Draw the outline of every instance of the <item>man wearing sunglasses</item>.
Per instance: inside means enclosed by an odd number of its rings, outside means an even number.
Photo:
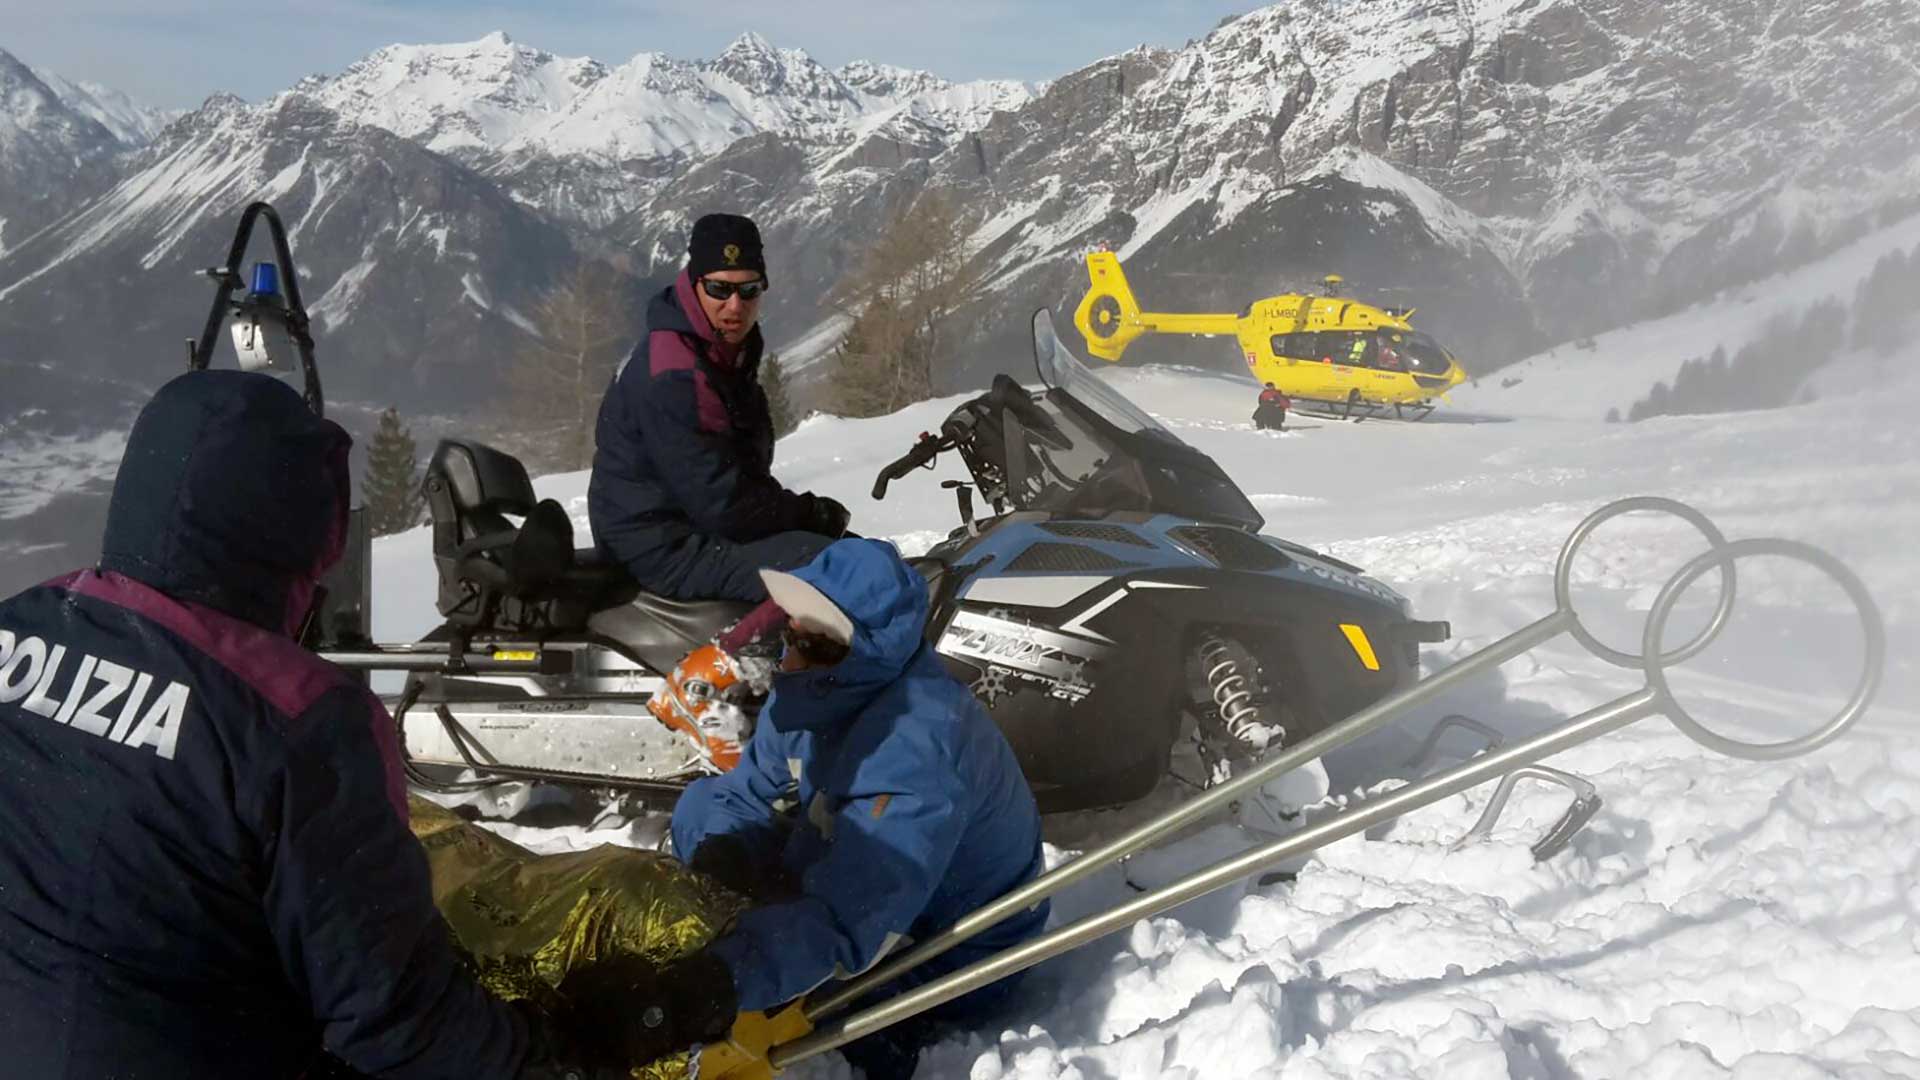
[[[698,219],[691,233],[687,267],[647,306],[647,330],[605,394],[596,425],[596,449],[589,488],[589,515],[596,543],[650,592],[677,599],[763,600],[766,595],[757,570],[801,565],[846,530],[848,511],[834,499],[786,490],[770,473],[775,430],[757,374],[764,344],[757,317],[768,283],[761,237],[753,221],[739,215],[711,214]]]
[[[760,902],[702,956],[718,959],[738,1009],[766,1011],[831,980],[868,969],[904,939],[923,939],[1034,876],[1042,867],[1037,807],[1008,742],[968,689],[950,675],[924,639],[929,596],[922,578],[885,542],[845,538],[793,573],[764,572],[766,587],[788,621],[772,694],[736,769],[691,784],[672,815],[673,844],[683,860]],[[922,1043],[944,1023],[977,1024],[1001,1004],[1013,985],[1005,979],[934,1010],[926,1023],[889,1030],[848,1046],[847,1056],[871,1077],[905,1075]],[[876,995],[891,995],[1017,943],[1041,928],[1048,914],[1044,901],[928,963]],[[699,993],[727,998],[726,988],[703,987]]]

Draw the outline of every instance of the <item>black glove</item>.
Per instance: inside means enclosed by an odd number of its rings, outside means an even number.
[[[850,520],[850,513],[844,505],[829,497],[814,495],[805,530],[837,539],[844,535]]]
[[[687,868],[713,879],[731,891],[750,897],[756,895],[761,886],[761,874],[755,866],[749,846],[738,838],[730,835],[716,835],[706,839],[687,861]]]
[[[575,969],[560,984],[554,1027],[570,1054],[591,1067],[629,1067],[647,1064],[670,1053],[726,1037],[737,1015],[737,998],[730,973],[720,959],[702,951],[661,966],[633,956],[617,956]]]
[[[797,883],[776,858],[767,866],[765,860],[755,858],[751,846],[736,836],[722,834],[706,838],[687,861],[688,867],[759,904],[787,898],[798,893]]]
[[[630,1080],[631,1070],[629,1066],[606,1063],[592,1064],[585,1060],[582,1049],[572,1045],[553,1017],[529,1001],[519,1000],[510,1004],[526,1019],[529,1032],[529,1046],[523,1065],[513,1080]]]

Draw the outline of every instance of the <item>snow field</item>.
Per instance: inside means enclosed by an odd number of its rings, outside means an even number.
[[[1552,569],[1563,538],[1589,511],[1625,494],[1664,494],[1696,505],[1732,538],[1780,534],[1836,553],[1873,588],[1890,632],[1881,700],[1860,728],[1812,756],[1763,764],[1708,753],[1656,716],[1550,761],[1595,783],[1606,804],[1563,854],[1536,867],[1527,848],[1569,803],[1563,789],[1523,782],[1490,839],[1450,851],[1486,804],[1487,784],[1304,859],[1292,881],[1245,882],[1040,966],[1000,1026],[954,1034],[926,1053],[919,1076],[991,1078],[1224,1077],[1910,1077],[1920,1074],[1920,766],[1917,590],[1920,586],[1920,448],[1902,392],[1836,398],[1793,410],[1617,425],[1571,420],[1351,424],[1300,416],[1281,434],[1250,430],[1251,384],[1192,371],[1104,369],[1117,386],[1227,468],[1268,518],[1267,532],[1324,548],[1406,593],[1417,617],[1450,619],[1456,637],[1425,655],[1440,668],[1552,611]],[[1835,588],[1793,564],[1765,559],[1739,566],[1738,606],[1723,639],[1674,675],[1675,691],[1703,723],[1747,739],[1776,739],[1811,728],[1838,705],[1859,667],[1858,629]],[[1309,819],[1406,781],[1405,758],[1441,714],[1463,711],[1510,733],[1528,733],[1641,686],[1639,672],[1605,666],[1564,637],[1451,694],[1427,713],[1327,757],[1332,796],[1307,809]],[[867,422],[816,417],[780,444],[777,472],[793,487],[829,493],[854,509],[856,529],[923,551],[958,520],[937,480],[961,475],[956,461],[897,482],[885,504],[867,497],[874,473],[943,417],[957,398]],[[1608,643],[1637,652],[1639,628],[1661,582],[1704,544],[1683,524],[1635,515],[1600,529],[1574,567],[1574,598],[1583,619]],[[1055,901],[1058,926],[1261,841],[1248,810],[1100,874]],[[388,640],[432,625],[432,571],[424,529],[378,545],[376,629]],[[499,828],[522,843],[555,851],[605,841],[648,846],[659,834],[657,818],[569,829]],[[1058,864],[1147,812],[1142,808],[1049,821],[1049,863]],[[1672,644],[1693,631],[1714,599],[1712,574],[1691,589],[1675,619]],[[585,544],[584,473],[537,481],[572,512]],[[830,1054],[791,1071],[803,1077],[848,1076],[845,1060]],[[1462,733],[1441,744],[1455,758],[1475,748]]]

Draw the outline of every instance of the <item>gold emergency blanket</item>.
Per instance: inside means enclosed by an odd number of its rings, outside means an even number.
[[[741,899],[665,855],[608,845],[577,852],[537,855],[416,796],[409,796],[411,826],[429,857],[434,899],[480,982],[501,998],[552,1001],[553,989],[574,966],[611,955],[634,954],[660,964],[706,945],[745,907]],[[632,1071],[636,1079],[674,1080],[691,1074],[689,1055],[679,1054]]]

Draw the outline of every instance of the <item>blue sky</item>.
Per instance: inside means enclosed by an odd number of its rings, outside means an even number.
[[[999,76],[1039,81],[1142,43],[1173,47],[1204,35],[1224,17],[1262,6],[1260,0],[1113,0],[1097,4],[1026,0],[711,0],[553,0],[512,4],[420,0],[396,3],[202,0],[198,3],[163,0],[0,0],[0,46],[31,65],[116,87],[151,105],[188,108],[219,89],[257,100],[313,73],[333,73],[383,44],[467,41],[499,28],[518,41],[565,55],[585,55],[613,63],[650,49],[685,58],[711,57],[742,32],[755,30],[779,47],[799,47],[830,67],[859,58],[929,70],[954,80]]]

